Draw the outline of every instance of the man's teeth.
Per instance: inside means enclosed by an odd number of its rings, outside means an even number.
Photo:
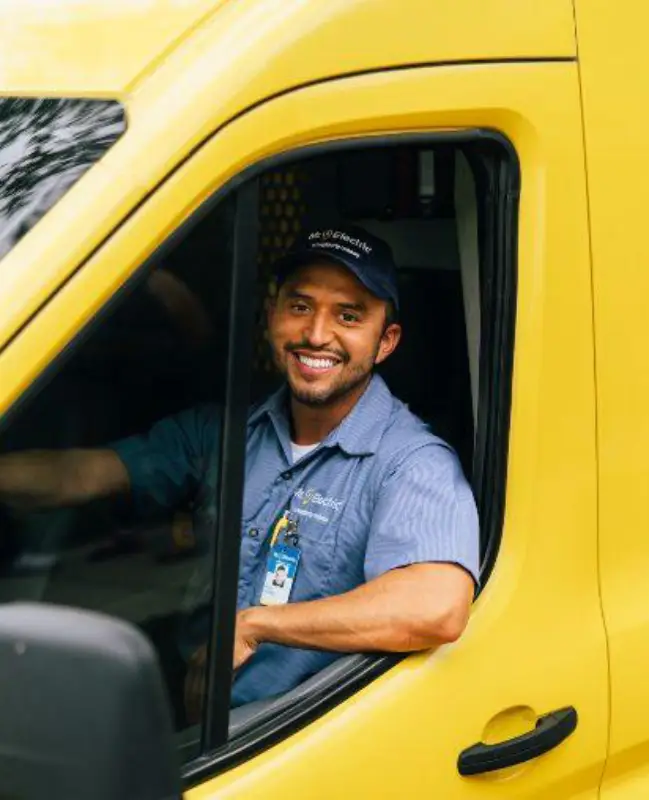
[[[313,369],[328,369],[334,367],[337,362],[332,359],[310,357],[302,355],[298,355],[297,358],[303,364]]]

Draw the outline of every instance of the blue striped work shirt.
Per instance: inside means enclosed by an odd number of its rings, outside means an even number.
[[[298,516],[301,558],[290,601],[301,602],[343,593],[392,569],[416,563],[450,561],[466,569],[477,582],[479,566],[479,526],[474,500],[455,453],[391,394],[381,377],[375,375],[357,405],[317,448],[293,463],[285,386],[250,414],[248,426],[245,489],[241,536],[238,607],[242,609],[258,603],[265,577],[270,535],[278,516],[291,506]],[[216,515],[215,487],[215,445],[220,427],[220,415],[215,407],[199,407],[159,422],[146,436],[130,438],[114,446],[129,471],[134,499],[143,507],[151,502],[172,509],[189,490],[196,495],[195,514],[212,524]],[[251,660],[240,669],[233,684],[232,705],[237,705],[285,692],[332,662],[339,654],[263,643]],[[198,639],[207,635],[207,626],[199,625]]]

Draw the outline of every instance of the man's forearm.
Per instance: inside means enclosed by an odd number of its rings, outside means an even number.
[[[393,571],[344,594],[309,602],[267,607],[254,607],[241,613],[242,636],[248,635],[256,643],[267,641],[297,647],[312,648],[344,652],[368,652],[372,651],[407,652],[425,649],[457,638],[466,625],[473,592],[472,579],[459,568],[452,565],[430,565],[426,564]]]
[[[0,458],[0,502],[16,509],[30,509],[51,508],[77,504],[121,490],[127,485],[127,477],[124,469],[116,455],[110,451],[70,449],[58,451],[33,450],[5,455]]]
[[[15,508],[52,507],[60,504],[64,481],[64,453],[34,450],[3,456],[0,460],[0,501]]]

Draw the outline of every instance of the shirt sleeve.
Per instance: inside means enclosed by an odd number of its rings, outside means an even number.
[[[133,436],[110,445],[125,465],[129,476],[132,499],[137,512],[143,516],[175,509],[195,491],[218,445],[220,430],[220,418],[216,406],[199,406],[158,421],[146,434]]]
[[[456,455],[448,448],[440,444],[432,443],[413,451],[397,466],[383,482],[372,520],[365,560],[365,579],[370,580],[392,569],[417,563],[442,562],[458,564],[470,573],[477,585],[479,581],[479,522],[475,502]]]

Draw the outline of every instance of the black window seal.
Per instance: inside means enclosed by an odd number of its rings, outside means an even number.
[[[516,300],[517,296],[518,218],[521,178],[518,162],[514,172],[502,161],[491,169],[480,153],[466,151],[465,155],[471,164],[474,172],[478,205],[479,249],[480,253],[481,341],[479,364],[478,409],[472,485],[481,514],[481,586],[487,582],[495,563],[500,543],[504,515],[515,337]],[[496,479],[501,491],[491,491]]]
[[[248,301],[255,293],[257,267],[258,215],[259,202],[258,181],[250,180],[236,191],[233,267],[230,295],[230,309],[224,419],[220,462],[220,477],[212,603],[210,643],[219,642],[215,650],[208,644],[207,684],[201,752],[211,751],[227,742],[229,714],[222,711],[229,708],[232,679],[232,659],[238,588],[241,512],[245,475],[246,437],[251,375],[249,366],[252,362],[254,346],[254,304]]]

